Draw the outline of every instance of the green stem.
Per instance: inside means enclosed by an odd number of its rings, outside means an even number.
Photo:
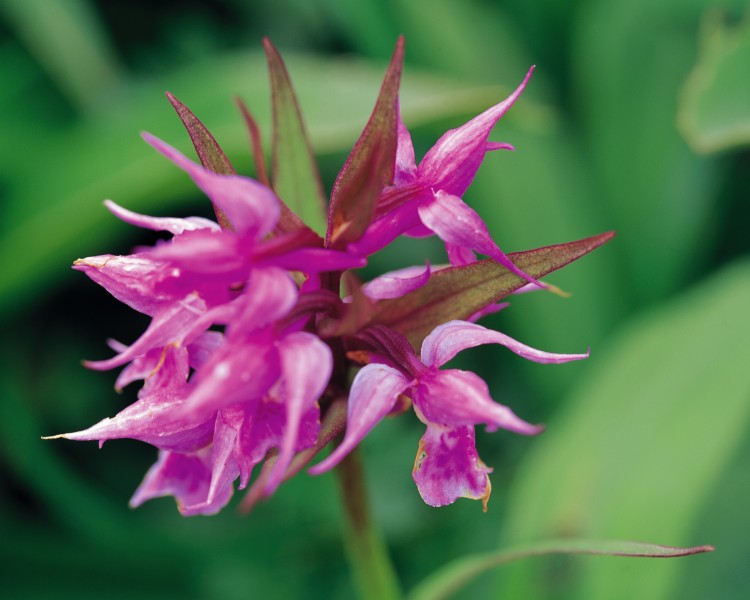
[[[377,531],[373,527],[368,505],[362,464],[358,451],[354,449],[336,468],[342,500],[346,517],[345,532],[345,549],[361,600],[401,600],[403,596],[385,544]]]

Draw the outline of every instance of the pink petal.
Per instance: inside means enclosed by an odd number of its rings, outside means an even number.
[[[422,376],[419,383],[411,394],[417,414],[424,422],[453,426],[474,425],[482,423],[486,424],[488,431],[494,431],[499,427],[527,435],[533,435],[541,432],[543,427],[531,425],[519,418],[507,407],[493,401],[485,382],[474,373],[455,369],[433,371]]]
[[[420,442],[412,475],[414,480],[425,503],[437,507],[451,504],[460,497],[483,500],[485,508],[491,491],[490,481],[488,475],[492,470],[479,459],[475,444],[475,435],[473,426],[451,427],[428,423],[426,431]]]
[[[412,140],[409,132],[403,122],[399,108],[398,112],[397,129],[397,145],[395,167],[393,182],[394,185],[398,185],[410,183],[415,180],[417,167],[415,161],[415,155]]]
[[[515,147],[511,144],[507,143],[488,141],[486,145],[486,151],[507,150],[514,151]]]
[[[186,516],[198,514],[210,515],[218,512],[228,503],[233,493],[231,485],[224,489],[216,496],[211,504],[206,503],[211,480],[210,452],[205,452],[190,455],[161,451],[157,462],[153,465],[130,501],[130,505],[134,508],[153,498],[170,495],[175,496],[180,513]]]
[[[378,218],[371,223],[361,238],[356,242],[348,245],[347,249],[355,254],[368,256],[383,248],[403,233],[420,225],[420,216],[415,202],[408,202]]]
[[[486,344],[501,344],[520,356],[538,363],[561,363],[588,358],[589,353],[581,354],[559,354],[544,352],[525,345],[499,332],[485,328],[476,324],[457,320],[446,323],[435,328],[423,341],[421,352],[422,362],[431,367],[437,368],[450,360],[459,352],[465,349]]]
[[[450,264],[456,266],[471,264],[477,261],[476,254],[470,249],[463,246],[457,245],[450,243],[446,243],[445,246],[448,256]]]
[[[152,316],[161,309],[183,297],[191,290],[181,289],[178,281],[179,270],[171,267],[165,262],[145,254],[134,254],[126,256],[102,255],[75,260],[73,268],[82,271],[116,298],[139,312]]]
[[[502,102],[492,107],[460,127],[446,132],[428,152],[420,163],[417,173],[419,179],[427,186],[458,196],[462,196],[470,184],[483,160],[488,147],[487,139],[493,127],[512,105],[522,92],[533,71],[532,67],[516,90]],[[496,148],[491,146],[491,150]]]
[[[169,262],[180,267],[189,272],[200,275],[207,274],[240,277],[244,278],[249,266],[246,249],[242,247],[240,239],[232,232],[225,230],[216,232],[203,229],[194,231],[187,231],[169,243],[164,243],[156,246],[150,253],[154,258]]]
[[[283,270],[276,267],[253,268],[247,281],[245,292],[237,302],[239,314],[230,323],[229,334],[238,331],[246,332],[266,326],[286,316],[298,300],[298,290],[296,285],[289,274]]]
[[[315,335],[304,332],[297,332],[286,336],[277,344],[281,363],[283,398],[286,414],[286,422],[279,455],[267,480],[264,490],[267,495],[272,494],[281,482],[286,471],[298,447],[302,417],[314,406],[328,384],[333,366],[333,358],[330,348]],[[317,437],[317,430],[312,438],[313,442]]]
[[[395,404],[399,395],[411,385],[410,381],[396,369],[382,364],[369,364],[362,368],[356,375],[352,384],[348,402],[346,432],[343,441],[327,458],[309,470],[310,474],[320,474],[334,467],[365,437],[374,426],[388,414]]]
[[[484,317],[489,315],[494,314],[510,306],[510,303],[506,302],[489,305],[478,311],[469,316],[467,319],[469,322],[474,323],[478,321]]]
[[[236,232],[259,240],[272,230],[280,216],[279,202],[274,193],[267,187],[251,179],[235,175],[222,175],[214,173],[193,162],[175,149],[164,142],[147,133],[143,133],[143,138],[158,151],[190,175],[194,182],[229,219]]]
[[[200,217],[177,218],[167,217],[153,217],[136,213],[121,207],[111,200],[105,200],[104,203],[106,207],[110,212],[123,221],[135,226],[158,231],[166,231],[175,235],[179,235],[185,231],[189,231],[201,229],[206,229],[214,231],[219,231],[220,227],[217,223]]]
[[[185,334],[196,319],[206,311],[206,304],[196,293],[187,296],[180,301],[156,314],[145,332],[128,348],[111,359],[99,361],[87,361],[85,366],[97,370],[107,370],[126,363],[154,348],[163,347],[171,343],[180,344]]]
[[[495,260],[515,274],[530,282],[536,283],[541,287],[545,287],[535,279],[514,265],[493,240],[480,216],[457,196],[438,190],[431,201],[421,203],[418,209],[420,218],[423,224],[435,233],[440,239],[446,243],[471,249],[486,255]]]
[[[300,248],[263,260],[261,264],[273,265],[293,271],[299,271],[305,273],[316,273],[330,271],[341,271],[351,269],[357,269],[365,266],[367,261],[364,257],[355,254],[321,248]]]
[[[429,279],[432,270],[428,260],[425,267],[419,266],[414,266],[390,272],[380,276],[365,284],[362,288],[364,294],[374,300],[399,298],[412,291],[424,285]]]

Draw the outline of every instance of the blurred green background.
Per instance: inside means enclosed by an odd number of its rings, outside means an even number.
[[[533,440],[503,432],[477,435],[481,457],[494,468],[489,514],[469,500],[441,510],[424,506],[410,478],[411,466],[422,427],[410,414],[383,423],[363,443],[372,500],[406,588],[455,556],[548,537],[573,536],[632,539],[672,545],[715,544],[716,553],[674,560],[573,557],[528,560],[479,579],[458,597],[601,599],[747,598],[750,554],[750,435],[750,208],[750,12],[746,1],[671,0],[494,2],[490,0],[326,0],[188,1],[0,0],[0,313],[3,340],[0,367],[0,593],[3,598],[351,598],[353,593],[340,542],[340,510],[333,476],[297,477],[246,518],[230,507],[217,517],[181,519],[171,499],[155,500],[132,512],[126,504],[157,452],[134,441],[114,441],[97,451],[95,444],[41,441],[39,436],[82,429],[132,402],[135,392],[113,393],[114,373],[87,372],[79,360],[107,357],[106,337],[131,342],[146,323],[69,266],[76,257],[124,252],[155,239],[116,220],[100,204],[105,197],[149,214],[211,214],[207,203],[180,172],[139,140],[144,128],[189,152],[189,141],[162,92],[170,90],[204,120],[240,171],[251,173],[246,136],[231,97],[242,95],[268,133],[268,89],[260,38],[269,35],[287,60],[328,187],[370,112],[393,44],[401,32],[408,42],[401,106],[419,155],[444,131],[502,99],[520,80],[531,63],[538,67],[523,97],[496,129],[492,139],[514,143],[516,153],[491,153],[465,199],[480,212],[503,249],[510,251],[572,240],[613,229],[619,234],[609,245],[549,278],[574,294],[569,300],[541,293],[522,296],[486,323],[533,345],[556,353],[593,349],[588,362],[558,366],[531,365],[497,347],[465,352],[456,364],[486,377],[494,397],[528,420],[547,423],[546,434]],[[437,244],[404,242],[372,259],[367,275],[441,256]]]

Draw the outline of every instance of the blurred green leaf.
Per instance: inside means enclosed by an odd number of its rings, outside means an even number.
[[[704,27],[702,43],[696,64],[685,83],[680,103],[679,122],[682,133],[693,148],[698,152],[707,153],[717,152],[750,143],[750,77],[747,72],[750,61],[750,14],[746,17],[743,23],[735,27],[724,25],[720,13],[713,11],[708,14]]]
[[[693,154],[677,130],[675,121],[679,91],[697,53],[697,31],[701,12],[708,6],[732,7],[741,4],[740,0],[694,0],[633,1],[606,0],[584,4],[578,15],[572,64],[576,107],[586,131],[591,176],[598,187],[600,200],[612,219],[610,226],[619,232],[625,252],[621,283],[626,288],[633,289],[639,304],[663,297],[696,272],[714,235],[719,178],[715,162]]]
[[[562,539],[541,541],[493,553],[488,553],[462,557],[442,567],[432,574],[407,596],[408,600],[445,600],[464,587],[470,581],[493,568],[510,562],[532,557],[559,554],[579,554],[606,555],[624,557],[647,557],[658,558],[681,557],[715,550],[710,546],[681,548],[629,541],[613,540]]]
[[[744,376],[750,357],[750,319],[745,318],[750,300],[750,262],[746,261],[722,271],[689,294],[625,325],[620,335],[601,354],[601,358],[571,396],[519,470],[510,502],[502,544],[541,537],[603,537],[653,539],[683,544],[694,529],[696,520],[745,434],[750,416],[750,379]],[[561,598],[674,598],[675,586],[690,575],[681,563],[602,563],[595,565],[581,562],[561,580],[559,563],[553,572],[549,563],[530,564],[505,570],[503,590],[525,589],[528,597]]]
[[[63,92],[75,106],[89,109],[97,107],[102,96],[118,85],[121,79],[120,68],[113,49],[96,13],[88,0],[1,0],[0,13],[15,30],[29,50],[44,67]]]

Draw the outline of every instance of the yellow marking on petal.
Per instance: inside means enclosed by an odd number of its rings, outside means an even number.
[[[488,502],[490,497],[491,491],[491,484],[490,480],[487,475],[487,485],[486,490],[484,495],[479,498],[482,500],[483,506],[483,511],[485,514],[488,510]]]
[[[571,298],[572,294],[563,290],[555,285],[544,283],[547,290],[561,297],[566,298]]]
[[[110,256],[102,263],[97,263],[87,262],[87,259],[76,259],[73,264],[76,266],[81,265],[88,266],[93,268],[100,269],[104,268],[111,259],[115,257]]]
[[[417,453],[416,453],[414,465],[413,469],[413,473],[417,473],[421,468],[423,461],[428,457],[428,453],[425,450],[425,444],[423,440],[420,440]]]
[[[167,350],[171,347],[177,349],[181,346],[179,342],[169,342],[163,349],[159,361],[152,371],[147,375],[146,379],[147,379],[153,376],[161,369],[164,364],[166,357]]]

